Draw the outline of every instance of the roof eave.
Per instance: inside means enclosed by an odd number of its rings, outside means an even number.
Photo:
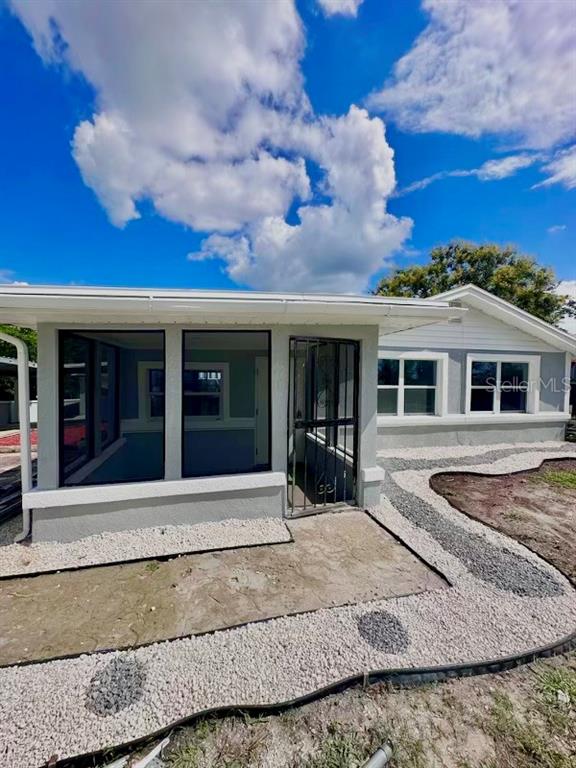
[[[567,332],[557,328],[508,302],[474,285],[466,285],[434,296],[430,299],[434,301],[456,301],[463,299],[471,306],[482,311],[503,322],[515,327],[555,348],[565,352],[576,354],[576,338]]]

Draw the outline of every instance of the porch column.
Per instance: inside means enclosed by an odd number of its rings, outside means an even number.
[[[374,326],[368,328],[362,339],[361,350],[359,393],[359,445],[358,468],[359,472],[358,493],[358,504],[364,508],[378,505],[380,497],[380,487],[383,476],[383,471],[377,464],[376,458],[377,450],[377,391],[379,326]]]
[[[165,480],[181,479],[182,475],[182,330],[178,327],[167,327],[165,333]]]
[[[272,471],[287,473],[287,442],[288,438],[287,431],[288,427],[287,416],[289,381],[289,329],[280,326],[272,327],[271,338],[271,412],[272,425],[271,466]]]
[[[43,490],[55,489],[59,487],[59,436],[58,413],[59,402],[58,383],[58,329],[48,324],[40,324],[38,328],[38,366],[37,370],[38,414],[38,487]]]

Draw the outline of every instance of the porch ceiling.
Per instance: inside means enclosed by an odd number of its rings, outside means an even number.
[[[96,324],[100,326],[108,324],[158,324],[173,323],[198,325],[273,324],[342,324],[379,325],[384,334],[444,320],[459,318],[466,312],[465,308],[451,306],[448,301],[435,301],[389,297],[305,294],[284,294],[229,291],[225,292],[38,286],[3,286],[0,292],[0,322],[17,324],[33,328],[42,322]]]

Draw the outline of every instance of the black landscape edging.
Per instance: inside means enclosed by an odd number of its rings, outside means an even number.
[[[556,642],[518,655],[478,662],[419,668],[403,668],[392,670],[378,670],[347,677],[297,698],[276,704],[266,705],[230,705],[202,710],[144,736],[110,748],[63,759],[51,764],[51,768],[89,768],[96,765],[96,760],[102,759],[113,760],[123,752],[164,736],[171,730],[188,725],[196,720],[211,717],[222,717],[245,713],[253,715],[274,715],[295,707],[303,705],[332,694],[339,693],[355,685],[369,686],[380,683],[386,683],[399,688],[414,687],[435,682],[443,682],[457,678],[506,672],[541,659],[563,654],[576,648],[576,631]]]

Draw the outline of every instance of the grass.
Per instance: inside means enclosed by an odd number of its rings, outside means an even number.
[[[543,666],[535,669],[536,679],[536,690],[535,701],[537,706],[549,725],[551,732],[562,736],[576,743],[576,670],[566,667],[547,667]]]
[[[339,726],[333,726],[332,731],[323,744],[320,751],[303,762],[301,768],[357,768],[367,759],[367,745],[357,732],[347,731]]]
[[[219,768],[245,768],[252,765],[266,745],[263,731],[258,729],[261,719],[248,717],[234,717],[226,720],[216,719],[199,721],[195,727],[184,729],[176,739],[165,759],[167,768],[201,768],[210,760],[210,765],[215,765]]]
[[[540,474],[531,476],[533,480],[539,482],[544,482],[555,487],[571,490],[576,490],[576,472],[568,470],[546,470]]]
[[[550,733],[545,733],[527,713],[525,719],[520,719],[516,714],[513,703],[505,693],[495,693],[494,703],[484,729],[494,738],[497,756],[495,761],[484,764],[486,768],[575,768],[576,764],[573,758],[564,752],[559,752],[555,747]]]

